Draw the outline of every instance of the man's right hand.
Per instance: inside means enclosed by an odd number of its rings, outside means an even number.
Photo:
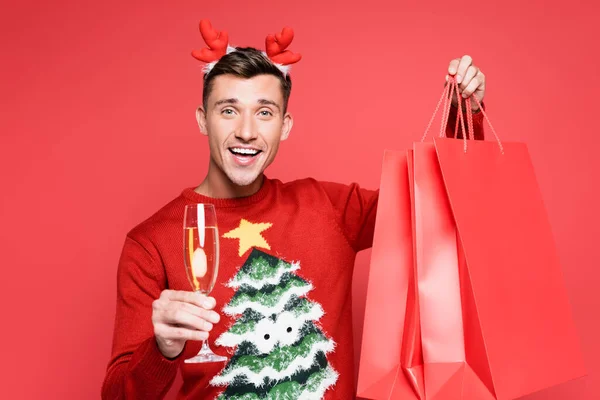
[[[193,292],[184,291],[164,290],[158,299],[153,302],[152,321],[159,350],[167,358],[173,359],[181,353],[187,340],[195,340],[200,341],[208,339],[209,333],[215,324],[219,322],[220,318],[219,314],[213,311],[216,304],[216,299]]]

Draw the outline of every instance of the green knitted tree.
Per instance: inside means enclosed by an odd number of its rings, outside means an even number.
[[[324,314],[321,306],[305,297],[312,288],[311,284],[294,274],[300,268],[298,263],[291,264],[253,248],[245,264],[227,285],[237,291],[222,311],[237,318],[236,322],[215,341],[218,345],[235,349],[235,353],[221,373],[211,380],[211,385],[227,387],[217,399],[253,400],[258,399],[288,400],[305,399],[321,399],[327,389],[336,383],[339,374],[329,365],[326,355],[334,350],[335,343],[324,335],[316,323]]]

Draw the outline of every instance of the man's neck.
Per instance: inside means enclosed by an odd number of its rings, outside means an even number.
[[[245,186],[239,186],[230,181],[228,177],[221,171],[216,171],[212,168],[209,167],[209,171],[203,181],[195,190],[198,193],[208,197],[225,199],[247,197],[252,195],[258,192],[262,186],[264,179],[264,175],[262,174],[253,182],[249,185]]]

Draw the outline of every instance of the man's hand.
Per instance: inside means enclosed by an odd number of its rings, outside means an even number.
[[[204,296],[194,292],[168,290],[164,290],[159,298],[153,302],[152,321],[158,347],[164,356],[171,359],[177,357],[182,351],[187,340],[195,340],[199,341],[208,339],[209,333],[215,324],[219,322],[220,318],[219,314],[211,310],[216,306],[215,298]]]
[[[448,70],[448,74],[451,76],[456,76],[456,79],[459,86],[459,92],[464,99],[465,99],[473,95],[479,100],[480,104],[483,100],[485,93],[486,78],[479,68],[474,65],[471,57],[466,55],[461,58],[458,58],[451,61]],[[471,101],[472,110],[475,111],[479,110],[479,107],[475,101]],[[456,92],[453,96],[452,104],[457,107],[457,99]]]

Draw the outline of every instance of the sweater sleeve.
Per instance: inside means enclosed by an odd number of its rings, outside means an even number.
[[[327,182],[320,182],[326,193],[333,207],[335,215],[336,221],[351,247],[357,252],[371,247],[372,246],[376,212],[379,190],[369,190],[361,188],[355,183],[349,185]]]
[[[162,399],[168,391],[175,378],[179,364],[177,359],[171,360],[164,357],[158,348],[153,332],[153,326],[151,321],[152,303],[166,287],[166,280],[163,268],[158,264],[141,244],[128,236],[124,245],[118,267],[117,278],[117,301],[112,353],[102,388],[102,399]]]
[[[458,131],[458,135],[455,135],[456,129],[456,125],[458,114],[458,108],[451,105],[448,121],[446,128],[446,137],[451,138],[457,138],[462,139],[463,135],[462,130],[459,122]],[[484,117],[482,112],[473,112],[473,120],[474,136],[475,140],[484,140]],[[465,124],[465,131],[467,130],[466,119],[466,113],[463,108],[463,113]],[[485,104],[482,103],[483,110],[486,110]]]

